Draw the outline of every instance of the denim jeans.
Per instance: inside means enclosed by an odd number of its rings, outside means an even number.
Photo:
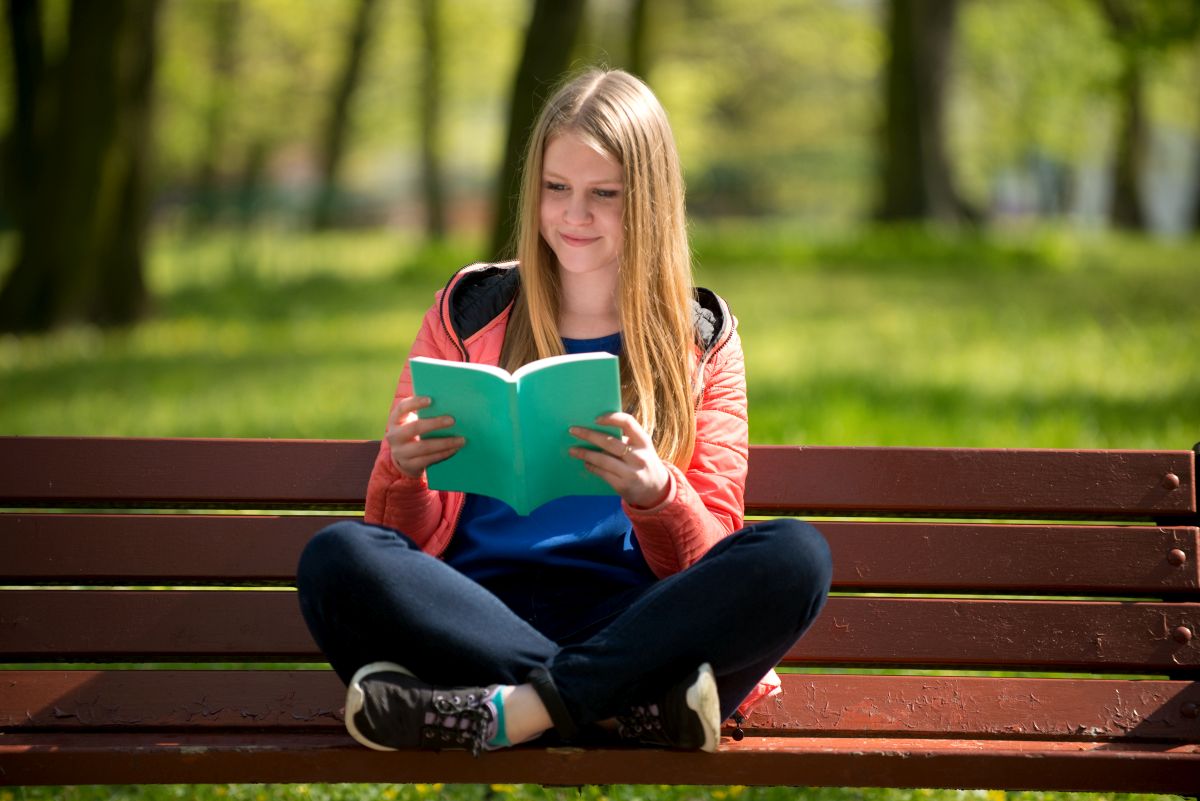
[[[830,552],[822,535],[810,525],[790,518],[755,523],[719,541],[703,558],[685,570],[633,592],[627,603],[600,620],[590,621],[568,640],[556,643],[514,613],[490,591],[438,559],[425,554],[407,536],[389,529],[353,521],[339,522],[319,532],[304,549],[298,568],[299,607],[317,644],[345,683],[364,665],[378,660],[399,663],[427,683],[445,687],[532,683],[552,715],[558,732],[569,738],[580,727],[618,715],[632,704],[656,702],[702,663],[711,663],[717,682],[722,716],[729,717],[756,684],[799,639],[824,606],[831,578]]]

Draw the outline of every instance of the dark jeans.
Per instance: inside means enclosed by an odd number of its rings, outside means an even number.
[[[361,666],[376,661],[398,662],[424,681],[443,687],[533,683],[563,735],[570,737],[576,727],[611,718],[636,703],[654,702],[703,662],[712,664],[725,718],[804,633],[824,605],[831,579],[831,560],[825,540],[813,526],[789,518],[756,523],[720,541],[692,567],[637,591],[625,607],[588,627],[583,639],[558,644],[511,611],[495,595],[440,560],[422,553],[408,537],[389,529],[351,521],[337,523],[319,532],[304,550],[297,570],[300,607],[314,639],[345,683]]]

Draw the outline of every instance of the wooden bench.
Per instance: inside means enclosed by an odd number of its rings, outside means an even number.
[[[355,744],[341,728],[342,687],[321,664],[289,587],[298,553],[313,532],[337,517],[359,513],[375,442],[0,438],[0,663],[0,784],[215,782],[525,782],[557,785],[648,783],[814,785],[1197,792],[1200,783],[1200,558],[1194,452],[993,450],[755,446],[747,502],[753,515],[806,515],[826,533],[835,555],[835,595],[809,634],[786,658],[785,693],[750,716],[741,742],[725,737],[717,755],[641,749],[519,748],[472,758],[464,752],[376,753]]]

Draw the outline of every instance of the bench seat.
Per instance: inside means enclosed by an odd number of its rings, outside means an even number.
[[[1088,451],[754,446],[747,492],[748,511],[756,516],[799,515],[812,520],[831,542],[835,594],[809,633],[782,661],[784,693],[761,704],[744,724],[744,740],[725,736],[716,755],[614,747],[522,747],[473,758],[463,752],[373,752],[352,742],[342,727],[343,687],[325,665],[300,618],[292,587],[297,556],[311,535],[329,522],[361,514],[361,497],[378,442],[0,437],[0,717],[0,785],[190,782],[455,782],[581,784],[737,784],[1034,789],[1196,793],[1200,783],[1200,532],[1194,451]]]

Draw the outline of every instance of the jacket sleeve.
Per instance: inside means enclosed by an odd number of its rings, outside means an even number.
[[[377,455],[368,485],[364,518],[367,523],[380,524],[402,532],[423,548],[454,521],[443,520],[446,493],[429,490],[425,477],[411,478],[400,472],[393,462],[388,444],[384,439]],[[442,327],[439,310],[441,295],[439,291],[436,302],[427,312],[408,355],[460,360],[460,356]],[[389,413],[389,420],[398,402],[413,395],[409,364],[406,358]]]
[[[652,571],[661,578],[683,570],[699,559],[720,539],[742,528],[744,515],[744,493],[748,460],[748,421],[744,360],[739,337],[735,331],[706,367],[702,395],[696,414],[696,445],[686,471],[667,463],[672,485],[665,500],[653,509],[640,509],[624,504],[625,511],[631,520],[644,556]]]

